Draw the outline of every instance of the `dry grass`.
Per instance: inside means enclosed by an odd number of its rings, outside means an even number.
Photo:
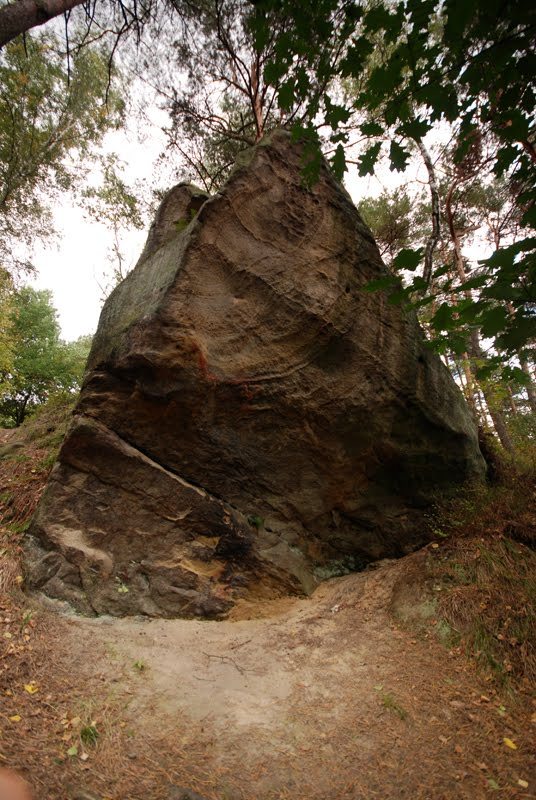
[[[528,688],[536,683],[536,553],[523,545],[505,537],[488,541],[480,539],[455,543],[448,554],[448,561],[441,575],[443,581],[451,582],[451,586],[442,594],[438,613],[461,638],[467,652],[475,657],[481,666],[502,683],[514,682],[524,684]]]
[[[497,681],[510,687],[527,688],[536,681],[536,497],[536,469],[529,466],[523,470],[503,470],[502,483],[496,486],[472,490],[445,509],[436,529],[440,548],[430,550],[427,580],[440,588],[436,595],[438,616],[452,632],[452,638]]]
[[[72,400],[63,398],[50,403],[32,417],[20,428],[2,432],[2,441],[0,447],[0,513],[2,521],[14,533],[21,533],[26,529],[38,503],[49,473],[54,463],[67,426],[72,405]]]
[[[17,586],[21,576],[21,539],[34,513],[55,460],[68,423],[73,399],[62,397],[53,400],[25,422],[21,428],[0,431],[0,593],[6,594]]]

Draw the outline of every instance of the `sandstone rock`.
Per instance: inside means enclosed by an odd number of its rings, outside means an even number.
[[[385,273],[372,236],[346,193],[325,168],[313,189],[303,188],[299,148],[280,132],[249,153],[217,196],[208,199],[192,186],[177,186],[162,204],[137,267],[110,296],[102,312],[78,408],[32,526],[28,574],[30,583],[84,611],[220,617],[241,597],[272,597],[282,593],[311,591],[319,579],[410,551],[424,539],[423,515],[438,491],[485,474],[475,427],[461,394],[440,359],[426,348],[415,316],[387,302],[384,294],[362,291],[363,285]]]

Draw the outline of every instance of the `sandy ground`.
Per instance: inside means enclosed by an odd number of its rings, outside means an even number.
[[[41,611],[48,620],[42,642],[54,652],[55,669],[62,675],[64,707],[49,702],[67,730],[69,715],[89,706],[103,734],[97,748],[86,747],[85,760],[49,758],[44,774],[15,753],[7,761],[33,780],[39,800],[147,800],[182,797],[175,786],[187,787],[208,800],[365,800],[369,798],[477,799],[491,797],[536,798],[536,780],[530,703],[518,704],[498,694],[484,678],[478,676],[461,655],[440,645],[432,631],[417,633],[399,626],[389,613],[394,586],[415,555],[370,571],[327,582],[309,599],[289,599],[238,609],[233,620],[214,622],[207,621],[88,618]],[[33,671],[46,686],[48,672],[34,662]],[[51,754],[58,745],[51,730]]]

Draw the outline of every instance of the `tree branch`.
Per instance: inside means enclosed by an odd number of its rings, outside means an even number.
[[[10,3],[0,8],[0,48],[21,34],[37,26],[43,25],[50,20],[82,4],[85,0],[16,0],[16,2]]]

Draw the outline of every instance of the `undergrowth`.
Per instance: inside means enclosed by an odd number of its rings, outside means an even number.
[[[472,488],[444,507],[436,523],[437,542],[429,549],[425,579],[435,593],[435,625],[439,636],[449,645],[458,645],[496,682],[507,688],[535,686],[536,673],[536,462],[528,457],[520,465],[506,464],[501,471],[500,483],[493,486]]]
[[[74,400],[70,394],[53,397],[25,421],[20,428],[2,431],[2,441],[0,445],[0,592],[6,592],[15,585],[20,573],[20,542],[22,534],[27,530],[40,498],[50,471],[55,462],[69,422]]]

